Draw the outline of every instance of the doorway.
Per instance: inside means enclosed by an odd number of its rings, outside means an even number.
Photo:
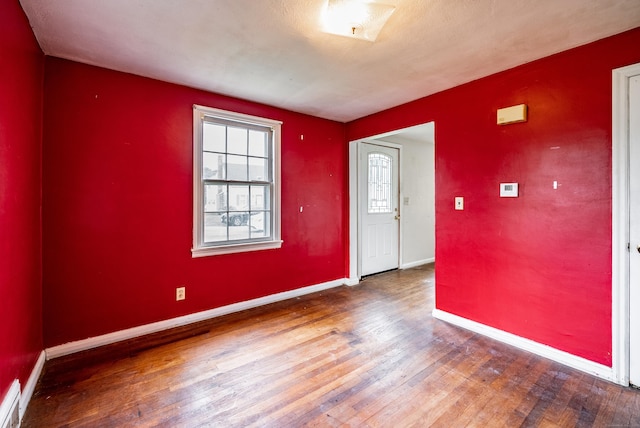
[[[640,64],[613,70],[613,138],[612,215],[612,239],[613,321],[613,374],[616,381],[624,385],[640,386],[640,311],[636,309],[640,306]]]
[[[365,220],[362,216],[365,206],[359,204],[358,193],[363,180],[359,176],[359,149],[361,143],[398,149],[399,194],[396,199],[398,206],[397,214],[400,218],[396,221],[399,233],[398,253],[396,267],[403,269],[418,266],[435,261],[435,126],[433,122],[401,129],[353,141],[349,145],[349,175],[350,259],[348,284],[355,285],[367,270],[362,268],[362,227]]]

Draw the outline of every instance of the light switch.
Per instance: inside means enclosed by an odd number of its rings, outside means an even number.
[[[464,208],[464,198],[462,197],[455,197],[455,201],[454,206],[455,204],[455,210],[463,210]]]

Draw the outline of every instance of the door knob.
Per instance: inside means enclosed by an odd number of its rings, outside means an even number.
[[[640,254],[640,245],[638,247],[637,245],[637,250]]]
[[[399,220],[400,219],[400,215],[396,215],[394,218],[395,220]],[[638,250],[640,253],[640,247],[639,245]]]

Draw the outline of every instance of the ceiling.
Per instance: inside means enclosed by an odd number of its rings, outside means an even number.
[[[506,69],[561,51],[640,26],[640,0],[377,0],[397,7],[374,43],[321,32],[319,20],[324,0],[20,0],[45,54],[246,99],[338,121],[346,122]]]
[[[435,136],[435,126],[434,122],[429,122],[427,123],[389,132],[383,134],[370,137],[371,139],[386,142],[396,143],[402,145],[406,143],[434,144]]]

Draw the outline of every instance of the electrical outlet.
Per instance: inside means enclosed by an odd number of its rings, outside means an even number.
[[[177,288],[176,289],[176,301],[185,300],[186,296],[185,291],[185,287],[179,287]]]

